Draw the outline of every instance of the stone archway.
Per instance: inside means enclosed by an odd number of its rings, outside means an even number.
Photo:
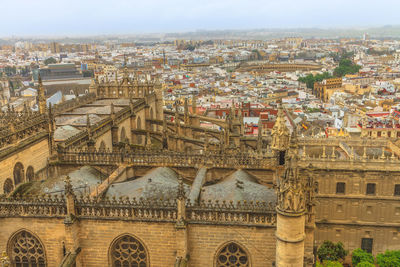
[[[46,255],[45,250],[43,244],[39,239],[39,238],[30,232],[25,230],[20,230],[11,237],[8,244],[8,254],[10,258],[11,262],[11,266],[25,266],[29,267],[33,266],[40,267],[47,267],[46,259]]]
[[[106,146],[104,141],[102,140],[99,147],[99,151],[105,151],[106,150]]]
[[[28,166],[26,173],[26,181],[28,182],[33,181],[34,177],[34,168],[32,166]]]
[[[120,137],[120,142],[127,143],[129,143],[129,141],[126,135],[125,127],[123,127],[121,128]]]
[[[24,167],[22,163],[21,162],[17,162],[14,167],[13,173],[14,181],[14,185],[16,186],[21,183],[24,182]]]

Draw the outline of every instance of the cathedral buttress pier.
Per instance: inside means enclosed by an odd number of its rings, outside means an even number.
[[[277,241],[276,252],[276,267],[304,267],[304,261],[305,227],[306,201],[307,197],[307,179],[303,179],[303,176],[299,175],[298,163],[298,149],[296,131],[294,130],[290,139],[289,149],[285,156],[285,166],[279,166],[277,171],[276,184],[278,199],[278,203],[276,208],[277,214],[277,220],[276,237]]]

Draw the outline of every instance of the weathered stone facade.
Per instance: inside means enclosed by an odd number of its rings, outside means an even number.
[[[189,112],[187,100],[183,110],[163,111],[160,86],[157,82],[132,80],[125,70],[121,80],[110,82],[97,77],[91,86],[91,93],[48,109],[42,113],[16,113],[11,110],[1,115],[3,120],[18,118],[11,132],[0,131],[0,181],[4,195],[0,200],[0,250],[6,251],[14,265],[19,259],[12,248],[21,245],[16,241],[21,237],[27,238],[35,247],[34,260],[38,263],[43,260],[47,266],[118,266],[124,261],[141,266],[234,266],[312,266],[314,260],[313,249],[326,239],[343,242],[348,249],[362,247],[376,253],[389,249],[400,249],[398,244],[400,221],[400,170],[396,143],[385,139],[331,138],[327,139],[298,137],[287,128],[284,109],[280,108],[277,122],[270,138],[260,136],[253,138],[244,136],[241,113],[234,109],[225,120],[209,118]],[[200,127],[200,121],[207,121],[222,127],[221,131]],[[131,246],[135,252],[122,252],[125,246]]]

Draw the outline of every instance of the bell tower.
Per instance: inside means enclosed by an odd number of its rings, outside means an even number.
[[[285,157],[285,166],[283,171],[277,172],[276,185],[278,200],[276,209],[277,213],[277,222],[276,237],[277,241],[276,252],[276,267],[303,267],[304,261],[305,228],[306,206],[306,191],[307,181],[303,177],[299,175],[298,162],[298,148],[296,131],[294,130],[290,139],[290,144],[289,149]],[[277,167],[281,169],[282,167]]]

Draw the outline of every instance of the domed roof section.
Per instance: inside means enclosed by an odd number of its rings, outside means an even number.
[[[60,194],[64,193],[65,183],[66,176],[69,176],[74,192],[77,196],[89,194],[101,181],[107,177],[96,169],[90,166],[84,166],[80,168],[70,172],[66,175],[63,175],[46,179],[41,181],[35,181],[26,184],[19,189],[21,195],[26,194],[38,195],[45,194]]]
[[[119,198],[120,197],[127,197],[131,198],[135,197],[137,199],[141,198],[149,200],[170,199],[175,199],[177,195],[178,185],[179,185],[178,174],[170,168],[163,167],[159,167],[152,170],[144,176],[134,180],[118,183],[112,184],[107,191],[106,196]],[[186,194],[189,190],[187,184],[185,187]]]
[[[210,200],[214,202],[216,200],[229,202],[232,201],[236,204],[238,201],[269,202],[276,202],[276,195],[273,189],[267,187],[258,183],[255,178],[246,172],[242,170],[238,170],[219,183],[207,186],[204,186],[200,195],[200,200],[208,202]]]

